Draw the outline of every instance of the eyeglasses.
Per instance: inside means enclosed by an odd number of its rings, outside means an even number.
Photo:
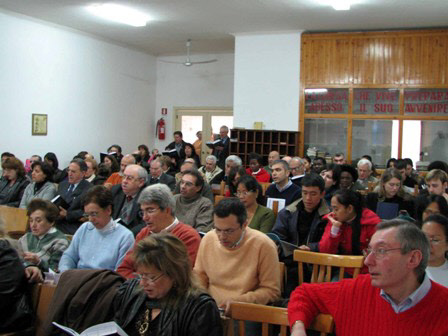
[[[157,211],[161,209],[160,207],[158,208],[149,208],[141,210],[139,212],[140,217],[143,217],[145,215],[151,215],[155,213]]]
[[[385,249],[383,248],[376,249],[368,248],[363,250],[362,252],[365,258],[366,258],[372,253],[376,259],[383,259],[386,255],[388,252],[396,250],[402,250],[401,246],[400,248]]]
[[[85,213],[84,212],[83,217],[93,217],[91,218],[95,217],[98,217],[98,214],[100,213],[96,212],[92,212],[90,213]]]
[[[439,211],[435,211],[430,209],[426,209],[423,211],[426,215],[430,216],[431,215],[437,214],[441,214],[440,213]]]
[[[222,230],[215,227],[214,229],[215,229],[216,234],[220,235],[220,234],[228,236],[232,234],[240,229],[241,229],[241,227],[237,229],[230,229]]]
[[[146,281],[147,283],[156,284],[154,283],[166,274],[163,273],[158,276],[154,277],[150,277],[149,275],[145,274],[138,274],[137,272],[137,279],[140,281]]]
[[[128,175],[123,175],[122,178],[122,180],[127,180],[131,182],[136,180],[140,178]]]

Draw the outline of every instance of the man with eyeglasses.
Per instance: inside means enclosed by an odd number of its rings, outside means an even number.
[[[446,303],[448,299],[448,289],[430,280],[425,271],[428,261],[430,248],[428,240],[425,235],[415,224],[401,220],[393,220],[380,223],[367,248],[364,252],[365,258],[364,263],[369,269],[369,274],[359,276],[355,279],[344,280],[340,282],[316,284],[302,284],[292,294],[288,309],[288,315],[292,330],[291,335],[296,336],[306,335],[305,329],[319,313],[332,314],[335,324],[335,333],[340,336],[349,335],[423,335],[439,336],[448,335],[448,325],[446,321],[448,310]]]
[[[215,300],[220,308],[224,309],[227,316],[230,312],[230,303],[236,301],[263,304],[267,304],[277,299],[280,294],[280,278],[277,251],[274,243],[264,234],[248,227],[247,214],[245,206],[238,198],[226,198],[219,202],[214,211],[214,229],[205,235],[202,239],[194,269],[204,287]]]
[[[104,184],[104,186],[110,189],[115,185],[117,185],[121,184],[124,172],[127,166],[137,163],[135,161],[135,157],[131,154],[127,154],[121,159],[120,164],[120,171],[118,172],[112,173],[108,178]]]
[[[190,226],[179,221],[175,214],[175,200],[169,187],[163,184],[155,184],[145,188],[141,193],[138,199],[138,203],[140,207],[140,215],[143,219],[146,225],[136,236],[134,248],[139,241],[152,234],[164,232],[172,234],[181,240],[185,244],[192,266],[195,264],[197,253],[201,239],[197,231]],[[118,273],[124,277],[129,279],[137,276],[132,256],[133,248],[126,255],[117,270]]]
[[[289,178],[290,173],[290,169],[288,165],[285,161],[281,160],[275,160],[272,165],[272,179],[274,183],[270,185],[267,189],[265,194],[267,198],[276,198],[285,199],[285,205],[287,206],[296,200],[300,198],[301,188],[292,182]]]
[[[138,196],[144,188],[146,184],[148,176],[147,172],[143,167],[133,164],[126,167],[123,174],[121,184],[113,186],[111,190],[113,197],[113,212],[112,217],[115,219],[121,219],[119,222],[133,232],[134,236],[145,226],[145,224],[142,218],[139,214]]]
[[[289,166],[291,173],[291,181],[295,184],[301,187],[301,182],[303,178],[305,175],[305,159],[303,159],[299,157],[294,157],[290,160],[289,165]]]
[[[199,232],[207,232],[212,228],[213,218],[213,205],[211,200],[201,195],[201,191],[204,185],[204,180],[201,174],[195,169],[183,171],[180,182],[180,193],[174,196],[176,204],[175,211],[178,218],[183,222],[193,227]]]

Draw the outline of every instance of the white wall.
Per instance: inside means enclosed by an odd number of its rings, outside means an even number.
[[[46,24],[33,20],[0,12],[0,75],[0,111],[1,115],[0,152],[9,151],[14,153],[23,160],[34,154],[44,155],[48,151],[55,152],[64,166],[79,150],[87,150],[99,158],[99,151],[105,151],[113,142],[122,145],[124,152],[132,151],[141,143],[149,143],[154,136],[154,120],[156,69],[156,60],[152,56],[98,40],[70,30]],[[48,114],[48,136],[31,136],[31,113]]]
[[[234,125],[238,127],[253,128],[254,121],[260,121],[264,123],[264,129],[272,129],[294,131],[298,131],[299,115],[299,80],[301,32],[280,33],[262,34],[237,35],[235,42],[235,73],[234,96]]]
[[[206,64],[195,65],[188,67],[180,64],[162,63],[160,59],[172,61],[185,61],[185,56],[173,57],[159,57],[157,63],[157,84],[156,107],[156,119],[162,117],[161,112],[161,108],[168,108],[168,115],[164,117],[167,124],[167,132],[166,140],[162,141],[156,140],[154,146],[162,151],[167,144],[173,140],[172,134],[175,130],[174,107],[233,107],[234,59],[234,54],[203,54],[201,55],[191,55],[192,60],[201,60],[218,59],[218,62]],[[155,122],[153,128],[155,131]]]

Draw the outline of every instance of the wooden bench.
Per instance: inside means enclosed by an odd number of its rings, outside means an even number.
[[[5,206],[0,206],[0,217],[4,220],[5,230],[11,238],[15,238],[16,239],[21,237],[27,231],[28,225],[28,218],[26,209],[17,208]]]

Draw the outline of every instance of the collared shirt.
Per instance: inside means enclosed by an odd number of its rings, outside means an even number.
[[[183,147],[183,144],[181,143],[175,143],[175,148],[178,154],[180,155],[180,153]]]
[[[292,176],[291,179],[292,180],[297,179],[305,176],[305,174],[303,174],[301,175]]]
[[[172,224],[171,224],[162,230],[160,231],[163,232],[170,232],[179,224],[179,220],[176,218],[175,218]]]
[[[108,224],[102,228],[97,230],[102,233],[106,233],[112,231],[116,228],[117,224],[112,218],[111,218]]]
[[[275,184],[276,187],[279,192],[282,192],[287,189],[293,184],[291,180],[288,180],[287,184],[282,188],[280,188],[278,184]]]
[[[380,293],[381,297],[389,303],[394,311],[398,314],[399,313],[404,312],[417,305],[429,292],[431,288],[431,282],[426,273],[424,279],[420,286],[402,302],[398,304],[395,303],[390,296],[381,289]]]

